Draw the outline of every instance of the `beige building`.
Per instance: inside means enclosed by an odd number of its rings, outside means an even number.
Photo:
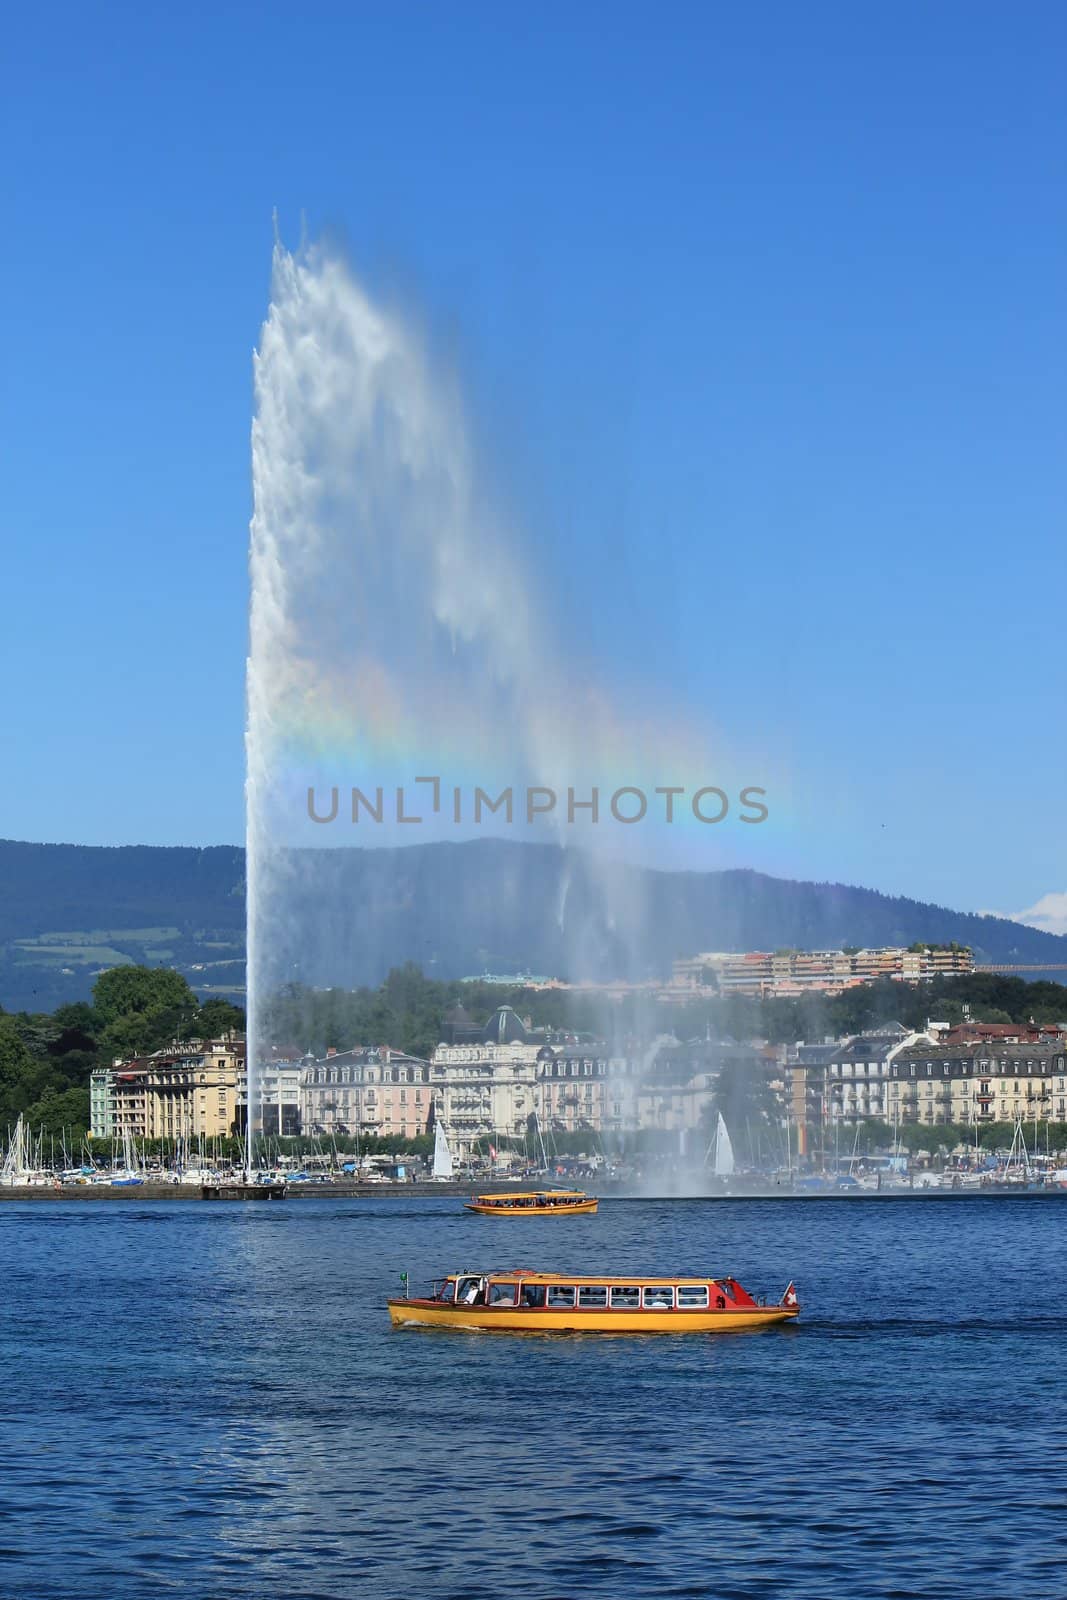
[[[498,1039],[438,1045],[434,1053],[431,1074],[436,1120],[443,1123],[454,1148],[461,1154],[495,1135],[522,1138],[528,1130],[531,1116],[542,1114],[537,1092],[539,1041]]]
[[[98,1102],[109,1106],[112,1137],[121,1138],[128,1134],[135,1139],[166,1140],[228,1137],[239,1131],[246,1110],[245,1039],[234,1034],[218,1040],[189,1042],[125,1062],[117,1061],[111,1070],[110,1084],[99,1084]]]
[[[1067,1123],[1067,1070],[1065,1064],[1067,1057],[1063,1049],[1056,1052],[1053,1061],[1050,1120]]]
[[[476,1026],[458,1009],[448,1027],[452,1037],[438,1044],[429,1062],[383,1047],[334,1053],[304,1063],[301,1090],[302,1123],[308,1133],[412,1138],[427,1133],[435,1122],[443,1126],[458,1161],[485,1150],[495,1140],[523,1141],[531,1158],[540,1156],[540,1140],[555,1134],[598,1134],[649,1129],[676,1132],[699,1129],[723,1061],[732,1054],[769,1084],[769,1063],[755,1050],[703,1041],[687,1044],[666,1040],[644,1050],[610,1052],[604,1044],[561,1035],[549,1039],[523,1022],[509,1007],[500,1007],[485,1027]]]
[[[545,1045],[539,1052],[536,1065],[535,1109],[540,1126],[551,1131],[571,1133],[620,1129],[627,1125],[634,1103],[627,1061],[608,1056],[604,1050],[574,1045],[555,1046]]]
[[[886,1120],[893,1125],[911,1122],[926,1125],[949,1123],[969,1125],[998,1122],[1060,1120],[1057,1108],[1061,1096],[1067,1109],[1067,1093],[1062,1086],[1067,1085],[1064,1042],[1052,1044],[1003,1045],[992,1048],[986,1043],[958,1046],[950,1051],[927,1044],[902,1052],[890,1066]]]

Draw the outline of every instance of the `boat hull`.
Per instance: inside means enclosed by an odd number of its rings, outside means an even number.
[[[458,1307],[433,1301],[395,1299],[387,1303],[393,1327],[437,1327],[495,1332],[530,1332],[635,1334],[658,1333],[673,1334],[725,1332],[766,1327],[796,1319],[799,1307],[741,1307],[734,1309],[600,1310],[506,1307]]]

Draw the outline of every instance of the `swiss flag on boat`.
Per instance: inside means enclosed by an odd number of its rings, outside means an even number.
[[[798,1306],[798,1298],[794,1283],[790,1282],[780,1302],[783,1307],[793,1308]]]
[[[491,1144],[489,1144],[489,1153],[491,1161],[495,1161],[497,1158],[497,1149]]]

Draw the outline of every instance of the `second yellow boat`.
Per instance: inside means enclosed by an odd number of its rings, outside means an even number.
[[[599,1198],[577,1191],[557,1189],[474,1196],[465,1204],[467,1210],[484,1215],[553,1216],[596,1213]]]

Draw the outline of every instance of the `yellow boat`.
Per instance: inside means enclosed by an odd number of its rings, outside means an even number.
[[[547,1273],[521,1268],[508,1271],[451,1273],[425,1298],[404,1296],[387,1302],[394,1327],[443,1327],[486,1331],[634,1333],[706,1333],[758,1328],[789,1321],[799,1316],[798,1296],[791,1282],[778,1304],[768,1305],[750,1296],[732,1276],[711,1277],[706,1275],[619,1277]]]
[[[467,1209],[478,1214],[491,1215],[554,1216],[596,1213],[599,1198],[578,1191],[555,1189],[474,1196],[465,1204]]]

